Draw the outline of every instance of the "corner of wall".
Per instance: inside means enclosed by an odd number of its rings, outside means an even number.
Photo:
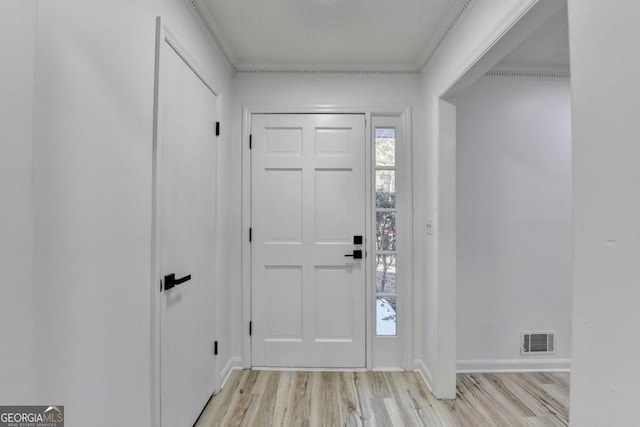
[[[242,370],[243,368],[242,363],[242,359],[239,357],[230,357],[224,367],[221,371],[221,375],[220,390],[222,390],[226,384],[227,381],[235,370]]]
[[[432,382],[433,380],[432,375],[430,371],[422,359],[414,359],[413,364],[413,368],[414,372],[419,373],[421,377],[427,386],[429,391],[433,392]]]

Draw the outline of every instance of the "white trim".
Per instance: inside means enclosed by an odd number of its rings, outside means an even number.
[[[242,108],[249,116],[252,114],[318,114],[322,113],[331,114],[364,114],[369,113],[373,115],[386,116],[399,116],[406,111],[410,111],[410,105],[391,105],[387,106],[373,105],[342,105],[334,104],[300,105],[284,105],[266,104],[264,105],[247,105]],[[249,133],[245,134],[248,138]]]
[[[223,317],[220,305],[222,300],[220,296],[222,289],[222,285],[225,281],[222,267],[223,255],[227,250],[225,243],[221,237],[221,230],[227,225],[223,223],[223,209],[226,209],[222,199],[221,183],[224,183],[223,170],[221,163],[223,160],[219,149],[220,145],[226,142],[226,126],[222,126],[216,140],[215,153],[216,151],[216,164],[215,199],[216,207],[215,214],[216,218],[214,234],[216,240],[215,251],[215,262],[216,270],[214,280],[214,288],[215,300],[214,304],[215,316],[215,324],[212,333],[212,341],[219,340],[219,333],[221,326],[228,322],[228,319]],[[215,372],[214,393],[217,393],[221,390],[224,376],[217,358],[220,356],[214,356]],[[228,123],[222,115],[224,102],[224,97],[222,93],[218,93],[216,100],[216,118],[219,123]]]
[[[496,70],[492,70],[484,74],[487,77],[501,78],[499,77],[522,79],[533,79],[556,80],[570,80],[571,77],[570,72],[532,71],[528,71],[520,70],[522,71]]]
[[[405,369],[393,366],[389,366],[391,367],[379,367],[370,369],[370,371],[375,372],[403,372],[407,371]]]
[[[539,0],[520,0],[512,9],[505,20],[498,24],[494,30],[490,32],[483,42],[479,44],[475,52],[472,53],[459,71],[450,74],[454,76],[449,80],[450,84],[443,90],[440,96],[451,96],[451,92],[454,86],[466,76],[492,49],[508,32],[512,28],[537,4]]]
[[[241,232],[242,237],[241,252],[242,256],[241,303],[242,308],[241,319],[242,366],[246,369],[266,369],[251,366],[251,339],[248,333],[248,326],[251,319],[251,247],[248,237],[248,231],[251,226],[251,157],[249,147],[249,136],[251,132],[251,118],[253,114],[312,114],[316,113],[339,114],[364,114],[367,121],[365,128],[369,147],[371,143],[370,138],[371,116],[389,116],[402,117],[401,126],[411,126],[411,107],[407,105],[374,106],[370,105],[280,105],[270,104],[268,105],[243,105],[241,138],[242,144],[242,200],[241,215],[242,219]],[[371,340],[373,324],[369,320],[367,324],[366,369],[371,369]],[[406,137],[410,148],[412,131],[409,127],[406,131]],[[372,288],[367,286],[367,302],[371,299]],[[369,303],[367,310],[367,320],[371,319],[372,311]],[[408,352],[407,359],[412,353],[412,347],[404,347]],[[408,256],[412,259],[412,246],[408,250]],[[413,227],[412,219],[408,226]],[[414,286],[411,280],[410,287]],[[412,332],[409,336],[414,337]],[[413,234],[410,228],[409,233]]]
[[[306,368],[292,367],[294,368],[286,367],[254,367],[250,370],[257,371],[290,372],[366,372],[369,370],[365,368]]]
[[[216,96],[219,96],[219,91],[215,90],[212,84],[209,84],[212,80],[189,52],[183,44],[179,40],[166,24],[162,24],[162,35],[163,39],[185,63],[211,92]]]
[[[433,378],[431,373],[424,362],[420,359],[416,359],[412,362],[414,366],[413,371],[419,374],[422,378],[430,392],[433,393],[433,389],[432,384]]]
[[[160,277],[159,266],[161,231],[159,215],[160,207],[160,194],[159,190],[161,173],[159,162],[155,159],[159,159],[158,148],[159,134],[161,130],[159,125],[161,112],[159,105],[160,61],[160,54],[162,42],[164,38],[161,17],[156,17],[156,26],[155,54],[154,73],[154,102],[153,125],[152,158],[152,204],[151,209],[152,219],[150,256],[151,274],[150,292],[151,312],[150,366],[151,370],[150,377],[151,397],[151,424],[159,426],[161,417],[161,391],[160,381],[161,377],[160,358],[160,300]]]
[[[562,5],[563,0],[521,0],[511,8],[503,20],[495,25],[494,29],[490,31],[482,42],[476,45],[475,49],[460,66],[458,72],[452,73],[453,78],[449,80],[449,84],[443,87],[437,95],[442,96],[453,97],[462,90],[470,86],[492,68],[495,64],[536,30],[557,12]]]
[[[217,391],[222,390],[226,384],[232,373],[237,370],[242,370],[242,359],[239,357],[232,357],[226,362],[225,366],[221,372],[221,377],[222,379],[220,387]]]
[[[394,127],[397,132],[396,165],[388,170],[396,170],[397,204],[395,210],[399,235],[396,250],[388,253],[397,255],[398,307],[397,336],[379,336],[375,335],[376,317],[376,293],[375,275],[373,275],[370,284],[372,295],[369,305],[372,311],[370,321],[372,328],[370,339],[372,347],[380,348],[383,341],[388,341],[389,358],[373,356],[372,361],[376,360],[384,366],[388,366],[396,360],[395,368],[408,370],[412,368],[413,348],[414,307],[412,303],[414,299],[413,278],[413,195],[412,149],[411,108],[407,108],[402,114],[372,114],[368,134],[371,139],[368,143],[372,150],[374,145],[374,128],[379,127]],[[373,152],[369,161],[371,167],[370,176],[372,186],[368,191],[371,196],[370,232],[373,238],[368,248],[372,255],[368,267],[372,274],[375,274],[375,256],[387,253],[386,251],[376,251],[375,242],[375,200],[373,200],[375,177],[375,171],[386,169],[374,166]],[[375,367],[371,367],[376,370],[385,370],[379,366]]]
[[[400,207],[403,211],[401,215],[405,225],[406,233],[402,243],[402,254],[404,258],[401,262],[405,284],[402,294],[404,302],[405,319],[402,333],[404,334],[402,366],[406,369],[411,369],[415,346],[414,339],[414,329],[419,327],[414,316],[416,312],[413,301],[415,301],[414,267],[413,263],[414,259],[414,208],[413,185],[413,139],[412,108],[408,107],[400,117],[400,126],[402,133],[404,149],[398,157],[403,165],[405,178],[401,184],[405,188],[406,195],[403,199]]]
[[[453,9],[454,13],[452,13],[442,26],[438,32],[439,36],[432,38],[427,48],[421,56],[416,64],[419,71],[423,70],[442,45],[448,36],[457,26],[462,19],[476,2],[475,0],[458,0],[458,4],[456,8]]]
[[[570,359],[540,359],[516,359],[458,360],[456,364],[457,373],[498,373],[502,372],[506,373],[529,372],[570,372]]]
[[[257,64],[253,65],[241,65],[235,68],[235,72],[242,74],[293,74],[316,75],[373,75],[396,76],[415,76],[420,74],[420,71],[409,65],[388,66],[374,65],[376,64],[355,66],[346,64],[342,65],[302,64],[282,64],[262,65]]]
[[[248,330],[251,319],[251,245],[249,241],[249,227],[251,227],[251,158],[249,146],[249,139],[251,131],[251,118],[252,112],[250,108],[243,107],[242,119],[241,142],[242,169],[241,190],[241,328],[241,343],[242,365],[245,369],[251,368],[251,338]]]
[[[375,279],[373,271],[373,265],[375,257],[373,225],[373,212],[372,207],[375,182],[373,163],[374,154],[372,133],[373,125],[371,112],[365,112],[365,127],[364,131],[365,147],[365,225],[364,247],[366,256],[364,261],[365,269],[365,350],[366,363],[365,366],[367,370],[371,370],[373,365],[373,340],[375,328],[375,293],[370,285]]]
[[[228,44],[219,29],[217,25],[209,13],[207,7],[203,6],[201,0],[184,0],[194,16],[210,38],[210,39],[224,57],[230,70],[234,72],[236,68],[237,59],[231,51]]]
[[[161,160],[161,129],[162,117],[160,84],[162,67],[164,60],[163,48],[165,44],[175,52],[217,98],[216,112],[220,112],[221,102],[221,93],[213,88],[210,78],[197,63],[192,56],[169,28],[161,17],[156,17],[156,32],[154,78],[154,101],[153,124],[152,157],[152,207],[151,250],[151,281],[150,285],[151,299],[151,325],[150,353],[151,379],[150,384],[152,400],[151,405],[151,415],[152,425],[161,425],[161,321],[160,317],[161,309],[161,295],[159,288],[161,279],[160,264],[162,245],[161,222],[162,167]],[[219,377],[217,373],[217,365],[214,365],[216,369],[214,380],[214,389],[219,390]],[[214,325],[211,336],[217,336],[217,325]],[[218,199],[215,207],[218,209]]]

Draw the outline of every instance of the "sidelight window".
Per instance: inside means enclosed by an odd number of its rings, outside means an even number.
[[[375,267],[376,289],[376,336],[397,336],[397,303],[398,292],[396,278],[397,253],[396,240],[396,215],[397,211],[396,196],[396,129],[389,127],[375,127],[375,222],[376,242]]]

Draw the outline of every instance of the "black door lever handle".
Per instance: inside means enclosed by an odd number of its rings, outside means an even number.
[[[351,254],[346,254],[345,257],[352,257],[355,259],[362,259],[363,257],[363,251],[361,250],[353,250],[353,253]]]
[[[164,277],[164,289],[165,291],[190,280],[191,280],[191,275],[187,275],[181,278],[177,279],[175,278],[175,274],[169,274]]]

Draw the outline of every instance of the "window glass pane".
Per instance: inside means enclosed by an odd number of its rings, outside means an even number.
[[[376,255],[376,293],[390,293],[395,294],[397,293],[396,278],[396,255]]]
[[[395,166],[395,128],[376,128],[375,148],[376,166]]]
[[[396,172],[393,170],[376,170],[376,208],[396,208],[396,190],[395,186],[396,178]]]
[[[378,251],[396,251],[396,216],[395,212],[376,212],[376,247]]]
[[[397,318],[396,311],[396,297],[378,297],[376,303],[376,335],[381,336],[396,336],[396,331]]]
[[[376,127],[375,132],[376,138],[395,138],[396,134],[395,132],[396,132],[395,128]]]

